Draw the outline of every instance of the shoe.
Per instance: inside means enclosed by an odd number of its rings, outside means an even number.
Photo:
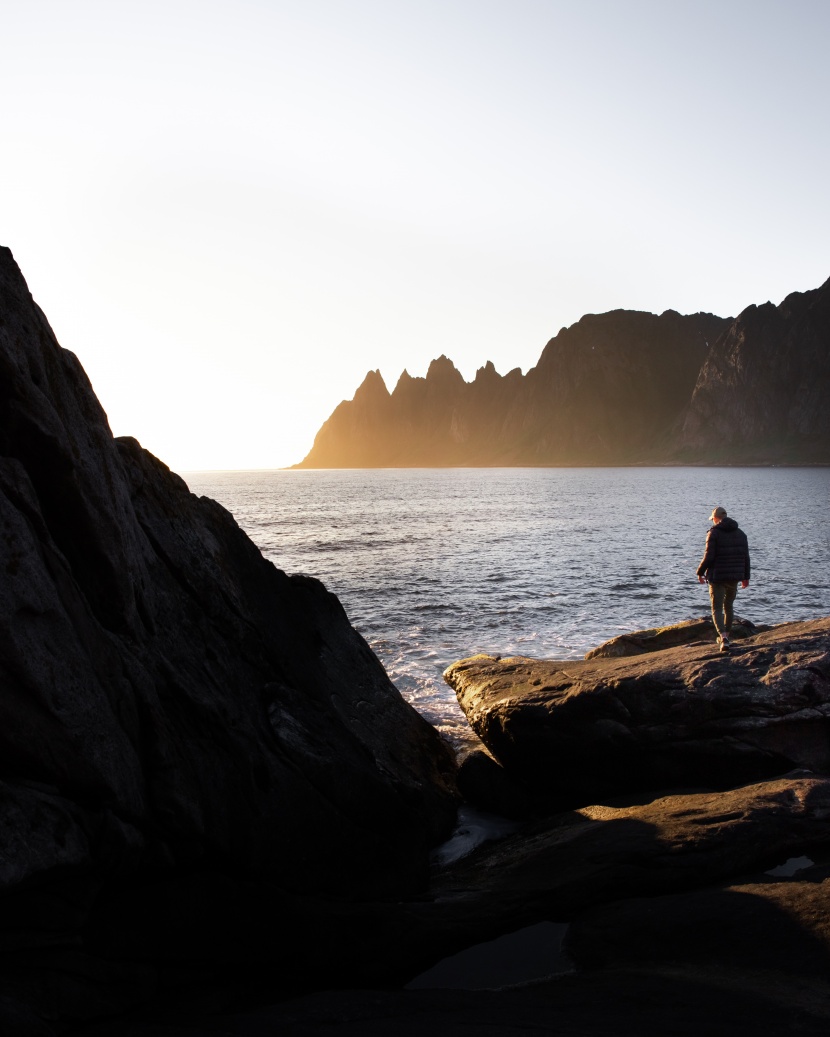
[[[724,635],[719,638],[720,650],[722,652],[728,652],[731,647],[731,640],[726,636]]]

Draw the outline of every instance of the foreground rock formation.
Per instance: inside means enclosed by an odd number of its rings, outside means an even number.
[[[478,656],[454,664],[445,673],[473,729],[510,776],[524,784],[529,798],[563,809],[595,802],[612,795],[679,786],[731,787],[803,767],[830,772],[830,619],[783,625],[745,639],[726,656],[705,641],[640,656],[560,662]]]
[[[756,1035],[760,1033],[825,1033],[830,1019],[830,983],[828,979],[830,884],[825,867],[813,867],[788,877],[774,878],[761,871],[790,857],[830,850],[830,780],[798,774],[727,792],[672,795],[643,804],[591,807],[546,818],[491,847],[483,847],[436,877],[428,896],[395,905],[368,906],[361,927],[350,929],[357,954],[387,938],[389,950],[404,944],[414,964],[431,962],[439,945],[447,952],[544,919],[571,922],[566,947],[580,970],[505,990],[481,989],[473,966],[462,989],[391,990],[374,990],[332,991],[199,1019],[166,1016],[163,1024],[134,1021],[83,1030],[84,1037],[190,1037],[218,1033],[247,1037],[267,1033],[353,1036],[466,1032],[505,1037],[543,1032],[565,1037],[649,1033]],[[375,976],[382,976],[386,961],[377,961]]]
[[[637,795],[610,795],[573,809],[561,810],[561,790],[551,780],[538,781],[533,796],[522,756],[550,756],[549,723],[518,713],[521,722],[505,724],[520,750],[501,756],[505,771],[532,803],[533,811],[514,834],[482,847],[435,873],[429,888],[416,898],[364,905],[359,927],[344,909],[339,931],[329,914],[318,960],[325,970],[330,949],[349,942],[364,974],[351,973],[352,990],[331,991],[197,1020],[165,1017],[163,1025],[138,1021],[84,1031],[84,1037],[187,1037],[218,1032],[245,1037],[263,1033],[352,1035],[468,1031],[502,1037],[536,1033],[595,1035],[667,1032],[681,1034],[825,1033],[830,1022],[830,881],[824,861],[830,852],[830,777],[804,768],[733,788],[659,789],[657,772]],[[690,703],[703,687],[716,730],[732,706],[771,727],[777,713],[785,726],[795,722],[799,692],[805,699],[796,744],[811,724],[826,731],[824,710],[830,619],[749,634],[737,655],[722,658],[687,625],[688,644],[626,658],[614,656],[574,664],[582,682],[565,696],[603,699],[605,684],[636,700],[636,686],[651,668],[651,693],[660,700],[658,684],[696,671],[711,678],[685,688]],[[392,989],[442,956],[526,926],[536,927],[541,920],[570,924],[565,945],[577,971],[551,977],[542,969],[531,985],[485,990],[471,963],[459,989]],[[560,664],[477,658],[451,666],[448,676],[477,711],[509,716],[509,681],[516,710],[543,697],[542,684],[524,685],[525,668],[561,676]],[[588,762],[599,760],[588,732],[565,728]],[[658,725],[659,701],[651,737],[677,735],[670,724]],[[770,761],[771,770],[785,771],[794,760],[779,752]],[[701,717],[700,730],[709,731],[709,718]],[[790,861],[782,875],[769,870]],[[725,748],[740,758],[739,745]],[[720,670],[705,669],[715,659]]]
[[[405,370],[391,394],[378,371],[369,372],[352,400],[341,403],[320,429],[310,452],[298,467],[364,467],[659,464],[666,463],[830,463],[830,416],[824,402],[830,389],[830,280],[819,289],[788,296],[781,305],[750,306],[736,320],[700,313],[684,317],[671,310],[659,315],[625,310],[586,316],[548,342],[536,366],[523,376],[518,368],[501,377],[489,361],[468,384],[445,355],[432,362],[425,378],[412,378]]]
[[[312,578],[287,576],[267,561],[219,504],[192,496],[183,481],[131,439],[115,440],[78,360],[60,347],[6,248],[0,252],[0,652],[3,692],[0,698],[0,998],[20,998],[47,1019],[93,1016],[141,1002],[172,983],[202,981],[258,960],[293,984],[325,983],[317,963],[295,952],[309,919],[326,915],[319,898],[403,897],[424,887],[430,846],[448,833],[456,812],[450,752],[433,729],[403,701],[335,598]]]
[[[169,1037],[453,1032],[577,1034],[826,1032],[830,1017],[827,853],[830,847],[827,711],[830,698],[830,619],[752,632],[728,658],[715,653],[704,629],[636,637],[581,663],[473,658],[450,669],[473,724],[490,748],[477,751],[468,796],[495,791],[522,821],[515,833],[430,873],[427,851],[449,832],[456,809],[454,762],[437,734],[404,703],[334,597],[314,579],[287,576],[265,560],[221,506],[191,495],[182,481],[131,439],[114,440],[78,360],[60,348],[7,250],[0,250],[0,666],[0,1033],[15,1037]],[[579,972],[514,990],[405,990],[403,985],[447,955],[541,921],[570,924],[567,945]],[[817,862],[791,877],[765,874],[791,857]],[[659,648],[677,636],[694,642]]]

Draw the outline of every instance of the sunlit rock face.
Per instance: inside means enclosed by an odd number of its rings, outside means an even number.
[[[825,737],[830,713],[830,619],[781,625],[741,640],[731,654],[722,654],[708,641],[629,657],[560,662],[479,656],[456,662],[444,674],[474,730],[511,778],[524,784],[530,802],[540,809],[562,809],[602,801],[605,797],[672,787],[725,788],[786,773],[800,767],[830,772],[830,748]]]
[[[444,355],[432,363],[425,378],[413,378],[405,371],[391,394],[386,393],[378,372],[371,372],[352,400],[341,403],[319,432],[301,467],[539,465],[625,463],[665,459],[709,346],[730,322],[708,314],[685,316],[669,311],[659,316],[631,311],[587,316],[549,341],[536,367],[523,376],[518,368],[501,377],[489,361],[468,384]]]
[[[140,931],[142,918],[120,928],[118,956],[135,964],[114,978],[97,955],[94,934],[110,931],[107,905],[125,891],[152,888],[163,903],[165,883],[176,882],[179,932],[208,923],[212,913],[233,920],[236,939],[255,955],[265,934],[256,895],[239,893],[239,883],[262,883],[281,894],[279,918],[289,920],[291,897],[398,897],[423,887],[430,846],[445,835],[455,816],[451,754],[434,730],[398,695],[375,656],[349,623],[337,599],[312,578],[287,575],[268,562],[218,503],[190,495],[186,483],[132,439],[113,440],[105,415],[76,357],[59,346],[7,249],[0,251],[0,601],[0,879],[6,927],[0,959],[0,992],[29,988],[57,1015],[87,1003],[114,1006],[100,991],[116,983],[128,1002],[176,942],[168,930]],[[189,893],[207,875],[225,877],[208,900]],[[294,907],[294,924],[302,926],[302,910]],[[296,959],[288,938],[282,954]]]
[[[810,292],[790,294],[778,308],[769,303],[747,308],[733,323],[726,334],[713,345],[700,372],[684,423],[680,440],[681,455],[709,462],[762,463],[795,462],[806,463],[830,461],[830,408],[826,405],[830,386],[830,281]]]
[[[342,402],[321,429],[301,467],[400,466],[597,465],[669,463],[830,463],[830,411],[825,404],[830,387],[830,280],[821,289],[791,295],[780,305],[751,306],[735,320],[704,313],[684,316],[670,310],[660,315],[622,310],[585,317],[550,340],[536,365],[523,376],[517,368],[502,378],[489,361],[468,384],[445,356],[433,362],[425,378],[412,378],[405,372],[390,395],[377,372],[371,372],[352,401]]]
[[[441,356],[430,364],[426,377],[414,378],[404,371],[390,395],[378,371],[369,373],[352,400],[342,402],[317,433],[314,447],[300,467],[375,467],[460,465],[471,463],[473,457],[487,458],[489,452],[498,454],[503,448],[504,430],[517,393],[521,391],[522,377],[518,369],[503,377],[496,372],[491,362],[479,371],[473,383],[468,384],[447,357]]]

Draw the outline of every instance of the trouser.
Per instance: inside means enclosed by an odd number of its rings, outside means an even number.
[[[709,582],[709,589],[713,621],[719,636],[727,635],[731,632],[733,621],[733,604],[737,594],[738,582]]]

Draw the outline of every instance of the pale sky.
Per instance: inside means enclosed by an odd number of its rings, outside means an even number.
[[[746,306],[817,287],[830,276],[829,0],[74,0],[0,0],[0,243],[11,248],[59,340],[80,357],[116,433],[133,435],[175,470],[282,467],[302,459],[324,419],[376,367],[392,390],[402,370],[423,376],[431,359],[446,353],[469,381],[488,359],[501,371],[533,367],[548,339],[584,314],[621,308],[735,315]]]

